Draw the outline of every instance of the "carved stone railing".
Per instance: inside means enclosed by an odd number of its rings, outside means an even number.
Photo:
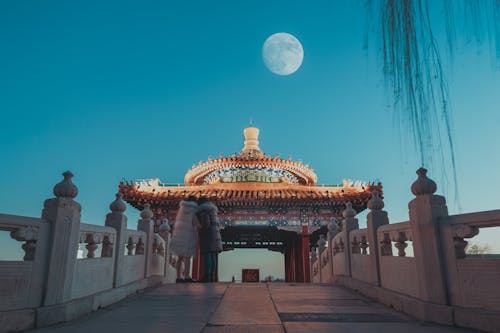
[[[448,228],[452,235],[455,251],[455,255],[457,259],[462,259],[466,258],[466,250],[468,243],[466,240],[474,237],[479,234],[481,228],[496,227],[500,226],[500,210],[489,211],[449,216],[441,218],[439,221],[441,228]]]
[[[116,230],[110,227],[81,223],[79,231],[79,243],[84,245],[83,255],[76,262],[74,281],[71,294],[72,298],[78,298],[90,295],[113,288],[114,260],[114,250],[116,235]],[[97,251],[101,246],[101,252]]]
[[[344,229],[336,235],[330,242],[331,247],[330,251],[331,255],[332,275],[332,281],[337,275],[342,276],[349,275],[350,270],[349,263],[349,243],[347,237],[347,233]]]
[[[131,230],[127,230],[125,239],[126,241],[125,245],[126,251],[126,256],[137,255],[145,255],[146,233],[142,231]]]
[[[166,253],[166,243],[164,239],[159,235],[158,234],[154,234],[154,237],[152,247],[152,251],[153,255],[158,255],[164,257]]]
[[[33,261],[35,257],[35,253],[37,246],[40,224],[42,220],[35,218],[10,215],[0,214],[0,230],[10,232],[10,237],[15,240],[23,243],[21,246],[24,252],[23,261]]]
[[[312,264],[311,275],[311,281],[314,283],[320,283],[321,281],[321,273],[320,271],[321,267],[319,260],[317,260]]]
[[[90,259],[95,258],[100,256],[96,255],[96,251],[101,244],[101,250],[100,257],[113,257],[114,247],[116,236],[116,230],[110,227],[100,226],[91,224],[81,223],[80,226],[79,236],[79,240],[80,244],[85,244],[86,253],[81,257]]]
[[[0,332],[25,330],[71,320],[118,301],[140,290],[162,283],[175,281],[175,270],[166,264],[167,241],[154,232],[153,212],[149,211],[141,211],[141,218],[138,222],[139,231],[127,230],[126,206],[120,193],[116,194],[116,198],[110,205],[110,212],[106,215],[105,226],[81,223],[81,205],[74,200],[78,193],[78,189],[72,182],[72,172],[63,173],[64,179],[53,187],[54,197],[44,201],[42,219],[0,214],[0,231],[9,232],[11,238],[19,242],[19,248],[25,252],[20,260],[0,261]]]
[[[374,259],[371,258],[369,248],[370,244],[368,242],[368,229],[358,229],[356,230],[352,230],[349,234],[349,246],[351,254],[350,256],[351,276],[356,279],[362,281],[367,282],[371,282],[373,279],[373,272],[371,271],[371,267],[370,260]]]
[[[414,256],[407,256],[406,250],[408,246],[408,242],[412,240],[412,234],[410,222],[400,222],[402,223],[389,224],[381,226],[377,229],[377,238],[379,241],[379,263],[381,286],[384,288],[415,297],[419,297],[419,287],[417,275],[417,266]],[[393,244],[397,251],[396,256],[393,252]]]
[[[167,265],[166,254],[166,241],[158,234],[153,234],[152,237],[153,239],[151,243],[151,253],[152,255],[148,257],[150,263],[149,274],[154,275],[164,275],[165,266]]]
[[[345,247],[344,238],[345,233],[340,233],[336,235],[335,236],[332,240],[331,245],[332,243],[332,252],[333,256],[335,256],[340,253],[342,253],[345,251]]]
[[[332,252],[331,250],[328,246],[319,256],[318,263],[320,267],[321,276],[320,281],[323,283],[333,283]]]
[[[367,229],[359,229],[357,230],[352,230],[349,235],[350,243],[349,241],[350,245],[351,254],[354,254],[369,255],[369,246],[367,233]]]
[[[449,298],[452,304],[466,308],[478,308],[500,311],[500,290],[496,287],[500,278],[500,259],[488,257],[466,255],[466,251],[469,241],[481,232],[487,232],[488,227],[500,227],[500,210],[489,211],[443,217],[439,219],[442,246],[446,265]]]
[[[391,224],[384,225],[378,228],[377,233],[377,238],[379,241],[380,256],[390,256],[394,255],[392,244],[397,250],[397,256],[401,257],[405,257],[409,256],[407,253],[408,242],[413,240],[412,234],[411,227],[409,222],[403,222],[399,223]]]
[[[10,232],[10,238],[23,243],[18,245],[24,250],[23,261],[0,261],[0,307],[0,311],[5,310],[10,310],[40,306],[43,298],[44,271],[46,263],[49,225],[42,219],[20,216],[0,214],[0,230]]]
[[[352,288],[373,299],[425,321],[429,321],[447,325],[456,325],[488,332],[500,332],[500,290],[498,286],[500,279],[500,256],[496,254],[483,254],[479,255],[467,254],[467,246],[474,237],[492,227],[500,227],[500,210],[449,216],[445,197],[435,194],[437,187],[435,182],[427,177],[425,168],[417,169],[418,179],[411,185],[411,190],[415,197],[408,203],[409,221],[390,224],[387,212],[383,210],[384,203],[379,192],[373,192],[367,206],[371,210],[367,216],[367,228],[360,230],[351,205],[347,205],[343,213],[342,229],[330,240],[331,261],[333,274],[332,282]],[[312,271],[322,273],[322,257],[312,267]]]

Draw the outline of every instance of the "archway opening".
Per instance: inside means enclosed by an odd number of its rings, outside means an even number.
[[[218,271],[219,281],[223,282],[227,282],[231,281],[234,275],[236,282],[241,282],[242,278],[242,269],[259,269],[260,281],[265,280],[265,278],[270,276],[273,280],[284,281],[285,279],[285,271],[284,256],[282,253],[265,249],[251,248],[253,249],[240,248],[229,251],[225,251],[220,254],[218,260],[219,260]]]

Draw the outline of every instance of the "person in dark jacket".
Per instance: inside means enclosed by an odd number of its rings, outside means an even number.
[[[199,239],[200,251],[204,259],[203,265],[204,267],[204,276],[202,279],[203,282],[216,282],[217,256],[222,250],[222,245],[219,222],[217,212],[219,211],[215,205],[204,197],[200,197],[198,200],[198,209],[197,216],[200,224]]]

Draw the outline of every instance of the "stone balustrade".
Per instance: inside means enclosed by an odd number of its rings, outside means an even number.
[[[349,234],[349,246],[351,262],[351,273],[353,277],[357,279],[362,281],[369,282],[371,278],[370,261],[370,254],[368,238],[368,229],[359,229],[357,230],[352,230]]]
[[[381,286],[387,289],[406,294],[411,296],[418,297],[418,278],[415,258],[407,256],[408,241],[412,241],[410,222],[400,222],[402,223],[389,224],[379,227],[377,231],[377,239],[379,239],[379,250],[380,256],[379,260],[380,266],[380,278]]]
[[[168,240],[153,232],[152,212],[141,213],[138,230],[127,230],[126,206],[119,193],[109,207],[111,211],[106,217],[105,226],[84,223],[80,222],[81,206],[74,199],[78,193],[78,189],[72,182],[73,175],[69,172],[64,172],[64,180],[54,187],[55,198],[46,200],[41,218],[37,218],[0,214],[0,231],[10,232],[11,238],[19,242],[19,246],[24,252],[23,261],[0,261],[0,332],[9,332],[44,326],[70,320],[120,300],[147,287],[175,281],[175,270],[168,264],[166,252]]]
[[[144,255],[145,247],[144,249],[145,244],[145,240],[147,236],[145,232],[132,230],[126,230],[126,241],[125,246],[126,250],[125,255],[129,256],[138,255]]]
[[[500,210],[489,211],[442,217],[439,222],[443,251],[443,256],[448,276],[448,291],[449,303],[457,309],[455,313],[460,314],[456,316],[458,325],[471,326],[479,322],[488,321],[488,316],[484,315],[483,310],[500,311],[500,290],[498,286],[500,279],[500,258],[489,255],[466,255],[465,250],[469,240],[481,232],[488,233],[488,228],[500,226]]]
[[[500,210],[448,216],[445,198],[434,194],[437,185],[426,176],[426,169],[417,170],[418,178],[410,187],[415,197],[409,204],[410,221],[389,224],[387,212],[383,211],[384,204],[376,190],[368,204],[367,229],[359,229],[356,214],[351,205],[347,205],[340,230],[329,229],[330,240],[328,248],[330,255],[318,256],[311,269],[314,282],[340,284],[356,290],[373,299],[423,320],[450,325],[457,325],[492,332],[500,332],[500,290],[497,286],[500,281],[500,258],[496,256],[469,256],[465,252],[468,241],[483,230],[487,233],[487,228],[500,226]]]
[[[369,255],[369,246],[367,233],[367,229],[360,229],[356,230],[352,230],[349,234],[349,241],[351,254],[354,254]]]
[[[10,232],[10,237],[19,242],[19,247],[24,251],[23,261],[0,261],[0,311],[14,310],[37,307],[41,305],[43,296],[42,290],[44,285],[45,279],[44,273],[45,269],[49,231],[49,225],[39,218],[0,214],[0,230]],[[0,321],[1,328],[2,321]]]
[[[90,224],[81,223],[80,226],[79,239],[79,243],[84,245],[84,249],[79,250],[79,258],[90,258],[88,259],[99,257],[113,257],[113,252],[116,235],[116,230],[110,227],[101,226]],[[96,253],[99,247],[102,251]]]

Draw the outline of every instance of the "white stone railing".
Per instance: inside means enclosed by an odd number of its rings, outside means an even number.
[[[319,254],[318,258],[318,262],[320,269],[320,281],[323,283],[330,283],[332,282],[333,274],[332,262],[331,257],[332,257],[332,253],[331,248],[327,247]]]
[[[498,286],[500,279],[500,258],[493,258],[486,256],[480,256],[466,255],[466,248],[471,239],[480,233],[487,232],[489,227],[500,227],[500,210],[481,212],[442,217],[439,221],[445,260],[448,273],[448,284],[449,296],[451,304],[466,308],[479,308],[500,311],[500,290]]]
[[[126,230],[125,244],[126,252],[124,253],[128,256],[137,255],[144,255],[145,251],[145,245],[147,236],[145,232],[141,231],[131,230]]]
[[[37,307],[41,305],[43,294],[42,292],[45,280],[44,276],[46,261],[49,224],[40,219],[28,217],[3,214],[0,214],[0,230],[10,232],[10,237],[19,242],[19,246],[24,252],[23,261],[0,261],[0,311],[21,309]]]
[[[321,267],[319,260],[320,259],[316,259],[312,265],[311,276],[312,282],[317,283],[321,283],[321,275],[320,271]]]
[[[9,332],[50,325],[58,322],[70,320],[120,300],[129,295],[149,286],[175,281],[175,271],[167,264],[165,252],[167,245],[167,241],[154,232],[153,215],[146,203],[138,224],[138,230],[127,230],[127,219],[124,213],[126,207],[119,194],[110,206],[111,212],[106,215],[105,226],[80,223],[81,207],[74,199],[78,192],[76,186],[71,182],[72,174],[66,171],[63,181],[54,187],[54,193],[56,197],[45,201],[41,219],[19,216],[0,214],[0,231],[10,232],[12,238],[18,241],[25,253],[22,261],[0,261],[0,332]]]
[[[333,237],[331,244],[332,252],[334,257],[341,253],[344,253],[346,245],[344,240],[345,238],[345,233],[339,233]]]
[[[121,284],[127,284],[145,277],[145,269],[146,259],[145,254],[146,240],[147,234],[143,231],[126,230],[125,235],[125,249],[124,266],[122,274],[123,275]]]
[[[114,262],[115,262],[114,253],[116,234],[116,230],[110,227],[81,223],[79,234],[79,244],[85,246],[79,246],[79,253],[83,254],[77,258],[76,265],[74,276],[74,281],[72,287],[72,298],[78,298],[98,293],[113,288]],[[80,248],[84,248],[81,253]]]
[[[379,241],[380,250],[379,252],[382,257],[397,255],[399,257],[405,257],[409,256],[407,253],[408,243],[413,240],[412,235],[411,227],[409,222],[401,222],[399,223],[389,224],[382,226],[377,229],[377,238]],[[397,254],[393,250],[394,246],[397,250]]]
[[[369,255],[369,245],[368,241],[367,230],[365,229],[359,229],[357,230],[352,230],[349,234],[349,241],[351,254],[354,254]]]
[[[352,230],[349,234],[349,246],[351,254],[350,256],[351,260],[351,271],[352,277],[362,281],[369,282],[371,278],[370,263],[370,254],[368,238],[367,229],[360,229],[356,230]]]
[[[416,297],[418,296],[418,276],[416,273],[417,269],[415,259],[406,255],[407,242],[412,240],[412,236],[411,227],[409,222],[398,223],[383,225],[377,229],[377,238],[379,241],[380,283],[383,288]],[[397,254],[394,250],[393,247],[397,248]]]
[[[338,228],[334,225],[329,225],[329,235],[335,235],[330,241],[330,260],[332,271],[331,281],[354,289],[378,301],[423,320],[442,324],[463,326],[488,332],[500,332],[500,259],[497,255],[466,255],[467,241],[481,232],[488,232],[488,227],[500,227],[500,210],[448,216],[445,198],[434,194],[436,187],[435,183],[427,177],[425,168],[417,171],[419,176],[412,186],[412,193],[416,196],[409,204],[409,221],[399,223],[389,224],[387,212],[383,211],[384,203],[376,192],[368,203],[367,228],[360,230],[352,208],[349,204],[343,214],[344,218]],[[321,257],[312,266],[314,282],[329,283],[322,270],[323,266]]]
[[[166,243],[164,239],[158,234],[154,234],[153,239],[152,246],[151,251],[152,249],[152,256],[150,257],[151,273],[156,275],[160,275],[164,274],[165,266],[167,265],[166,254]]]
[[[346,235],[347,235],[346,231],[343,231],[334,236],[331,242],[332,264],[334,274],[339,275],[349,275],[349,263],[348,259],[349,251],[348,243]],[[325,280],[321,282],[326,282]]]
[[[116,236],[116,230],[110,227],[94,225],[92,224],[80,223],[79,240],[79,244],[86,244],[82,247],[86,250],[78,249],[82,256],[78,256],[79,259],[83,258],[92,259],[98,257],[113,257],[113,253]],[[95,253],[98,248],[102,249],[100,253]]]

